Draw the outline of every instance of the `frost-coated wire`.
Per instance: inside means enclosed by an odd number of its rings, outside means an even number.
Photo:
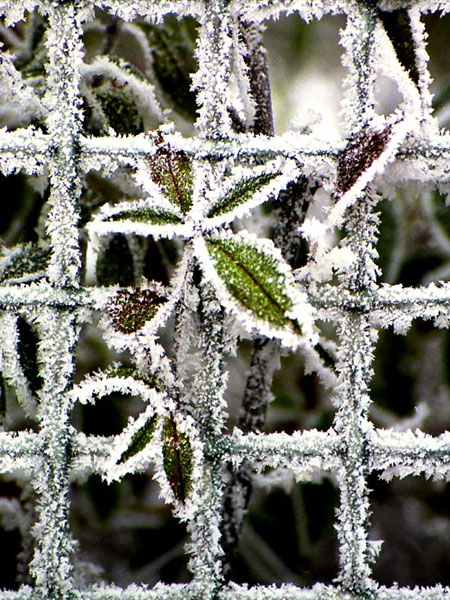
[[[448,0],[384,0],[384,9],[409,8],[418,59],[418,85],[414,86],[403,71],[383,61],[405,85],[403,112],[391,119],[388,143],[355,183],[343,186],[325,223],[307,220],[301,230],[316,252],[316,263],[298,276],[299,294],[304,294],[316,312],[307,318],[319,318],[339,324],[338,362],[339,383],[334,394],[337,412],[333,427],[326,432],[310,431],[287,434],[221,434],[224,417],[223,322],[220,309],[205,287],[198,302],[203,314],[203,368],[196,382],[195,426],[199,428],[207,462],[202,479],[195,491],[200,501],[183,516],[189,521],[192,584],[120,588],[102,585],[80,590],[73,584],[71,558],[74,546],[68,523],[68,490],[70,480],[101,471],[109,458],[111,441],[74,433],[69,418],[74,401],[89,402],[96,382],[88,382],[74,394],[70,389],[77,330],[75,314],[88,308],[101,308],[108,294],[101,289],[81,288],[77,276],[80,259],[77,224],[77,202],[83,171],[100,166],[112,172],[121,165],[138,164],[141,157],[156,151],[152,136],[86,138],[81,135],[80,89],[82,24],[92,17],[94,7],[104,8],[126,20],[143,17],[159,21],[169,12],[196,17],[201,23],[197,53],[199,68],[194,79],[199,107],[198,136],[188,140],[175,133],[167,135],[174,149],[182,150],[199,162],[197,173],[201,185],[208,185],[208,160],[229,157],[247,166],[248,156],[295,159],[294,167],[283,174],[284,182],[296,177],[299,163],[304,174],[319,180],[336,176],[337,161],[346,144],[346,139],[334,145],[291,132],[273,137],[230,134],[227,97],[231,44],[230,24],[239,14],[249,21],[276,18],[283,10],[309,20],[328,14],[347,14],[347,27],[341,36],[348,75],[345,85],[344,124],[349,138],[367,125],[381,133],[386,125],[374,112],[375,63],[390,53],[374,15],[373,3],[348,0],[83,0],[68,2],[45,0],[2,0],[0,6],[8,24],[23,18],[24,11],[40,10],[49,17],[49,92],[46,97],[48,135],[30,128],[0,132],[0,167],[5,174],[24,169],[29,175],[49,168],[51,184],[49,234],[52,251],[48,284],[11,285],[0,287],[0,304],[5,311],[27,310],[44,333],[40,353],[44,382],[38,414],[40,432],[0,433],[0,467],[3,473],[28,472],[37,494],[39,519],[33,531],[38,545],[31,566],[37,587],[23,586],[18,592],[0,591],[0,599],[166,600],[206,599],[239,600],[309,600],[367,598],[377,600],[450,598],[450,590],[440,586],[430,589],[383,588],[371,579],[371,567],[379,545],[368,539],[369,506],[367,476],[376,469],[400,478],[409,474],[448,479],[450,475],[450,431],[435,438],[422,433],[377,431],[368,420],[368,383],[372,373],[373,351],[378,329],[391,326],[403,332],[414,318],[434,319],[438,326],[448,326],[450,302],[450,284],[443,283],[412,290],[376,284],[375,248],[377,233],[372,182],[391,184],[396,182],[449,183],[450,134],[439,132],[430,115],[429,77],[420,13],[450,10]],[[236,468],[246,459],[258,470],[287,464],[302,481],[322,470],[335,474],[340,487],[340,506],[337,516],[341,568],[335,585],[301,589],[291,585],[246,587],[222,580],[219,529],[224,482],[220,464],[231,460]],[[339,253],[329,251],[323,244],[327,231],[343,224],[347,238]],[[322,283],[330,269],[352,263],[338,287]],[[12,337],[0,354],[2,361],[14,360],[15,345]],[[189,262],[193,247],[201,257],[205,252],[199,237],[186,251],[184,262]],[[189,288],[190,281],[176,281],[173,289]],[[93,226],[97,232],[114,230],[99,222]],[[187,226],[181,232],[188,238],[196,228]],[[205,257],[205,273],[212,271]],[[3,332],[11,323],[5,317]],[[155,227],[149,233],[159,235]]]

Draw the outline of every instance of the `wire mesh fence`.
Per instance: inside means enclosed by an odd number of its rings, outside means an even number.
[[[0,432],[0,470],[30,481],[35,494],[34,554],[29,567],[33,582],[0,593],[1,598],[160,599],[209,598],[261,600],[340,598],[449,598],[449,588],[381,587],[371,575],[380,544],[370,538],[369,477],[379,470],[392,477],[419,476],[448,480],[450,467],[450,435],[375,428],[368,416],[375,344],[379,331],[392,327],[401,333],[416,319],[430,319],[436,327],[448,327],[450,287],[443,280],[420,288],[378,283],[377,251],[380,192],[399,183],[416,183],[425,189],[448,184],[450,136],[436,126],[432,108],[423,14],[450,10],[448,1],[234,1],[216,0],[16,1],[0,2],[6,27],[34,13],[46,18],[45,94],[39,99],[18,78],[7,53],[2,55],[3,88],[29,118],[29,124],[0,131],[0,166],[3,172],[47,173],[51,187],[45,210],[46,262],[32,246],[5,254],[0,291],[2,348],[0,354],[4,376],[38,426],[33,429]],[[86,135],[86,104],[81,93],[88,77],[114,76],[117,85],[152,103],[153,89],[131,79],[122,82],[110,62],[85,63],[82,38],[97,8],[129,23],[138,18],[157,24],[169,13],[199,21],[194,82],[198,112],[195,135],[184,136],[167,126],[148,125],[145,133],[124,136],[107,127],[97,135]],[[95,473],[113,482],[152,464],[166,501],[188,526],[191,582],[182,584],[131,585],[125,589],[105,584],[81,585],[74,579],[73,560],[77,548],[70,529],[69,484]],[[341,502],[335,517],[339,549],[339,573],[333,584],[316,583],[311,589],[292,585],[252,587],[227,581],[222,540],[240,526],[244,483],[235,474],[287,467],[299,480],[312,480],[317,473],[328,472],[338,481]],[[265,70],[253,65],[256,81],[251,82],[251,65],[243,59],[242,38],[251,38],[251,26],[288,12],[308,21],[330,14],[344,14],[348,23],[342,37],[347,78],[344,87],[343,116],[345,138],[333,141],[316,139],[307,129],[272,135],[267,103],[252,104],[250,89],[264,88]],[[333,389],[334,419],[329,429],[261,434],[259,420],[281,346],[301,350],[311,370],[317,370]],[[103,241],[116,234],[184,239],[184,252],[168,286],[92,285]],[[226,355],[231,345],[230,318],[252,333],[261,347],[251,367],[246,429],[225,433]],[[74,357],[81,322],[89,322],[93,311],[101,311],[107,341],[118,351],[128,350],[135,358],[137,371],[111,370],[74,382]],[[71,420],[75,404],[87,404],[116,391],[141,397],[146,408],[116,436],[105,437],[76,432]],[[104,207],[82,226],[79,205],[84,175],[95,170],[110,175],[134,172],[145,196]],[[298,188],[275,237],[285,256],[271,243],[245,231],[234,233],[229,224],[277,196],[281,215],[293,183]],[[385,117],[375,113],[374,87],[380,65],[396,80],[403,95],[400,107]],[[289,268],[287,229],[300,230],[310,246],[307,264],[297,269]],[[32,376],[21,358],[20,343],[27,331],[31,322],[39,340],[35,350],[39,371]],[[330,204],[322,220],[299,213],[319,185],[331,194]],[[317,322],[333,324],[337,330],[335,370],[327,367]],[[176,334],[170,359],[163,351],[157,333],[174,313]],[[243,105],[240,116],[230,109],[230,77],[235,76]],[[193,367],[189,355],[192,337],[199,337]],[[337,229],[343,233],[337,245],[326,241]],[[251,58],[257,62],[264,53],[259,46]],[[35,126],[41,110],[45,127]],[[251,113],[252,127],[241,125]],[[89,237],[79,237],[84,225]]]

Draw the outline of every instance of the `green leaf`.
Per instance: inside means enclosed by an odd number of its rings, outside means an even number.
[[[293,325],[292,320],[286,315],[292,307],[292,302],[285,290],[285,276],[282,272],[280,263],[264,249],[255,246],[241,240],[229,238],[211,238],[206,239],[207,249],[214,263],[218,274],[235,301],[259,319],[269,322],[273,326],[282,328]]]
[[[34,394],[42,388],[43,380],[39,372],[38,361],[38,338],[35,332],[29,323],[20,316],[17,321],[18,341],[18,349],[19,363],[28,382],[30,389]]]
[[[137,331],[143,327],[147,321],[151,320],[156,313],[160,305],[168,299],[158,292],[150,289],[136,289],[131,291],[127,290],[120,290],[115,296],[107,308],[115,329],[122,333],[129,334]]]
[[[138,23],[146,34],[152,54],[153,60],[152,66],[154,77],[164,95],[177,113],[191,121],[195,120],[197,107],[195,94],[191,88],[191,75],[198,67],[195,57],[196,34],[197,24],[192,18],[177,19],[174,15],[169,15],[164,19],[164,23],[160,25],[155,25],[147,23]]]
[[[152,179],[161,189],[166,196],[170,199],[172,203],[179,207],[183,213],[187,213],[192,205],[193,182],[192,169],[191,163],[188,156],[183,152],[175,152],[168,146],[160,146],[154,155],[149,157],[149,161]]]
[[[5,283],[14,281],[27,282],[36,280],[45,277],[47,267],[49,262],[51,251],[48,246],[42,244],[32,243],[29,243],[13,247],[9,255],[6,255],[3,260],[4,267],[0,272],[0,282]]]
[[[244,204],[248,200],[259,190],[273,179],[280,175],[280,171],[275,173],[264,173],[241,181],[216,203],[209,211],[207,215],[209,217],[213,217],[221,215],[232,210],[240,205]]]
[[[106,218],[105,221],[130,221],[146,223],[155,225],[178,224],[183,221],[176,215],[168,211],[159,209],[154,209],[147,207],[140,207],[138,208],[126,208]]]
[[[157,379],[146,374],[139,370],[135,367],[131,366],[124,366],[120,365],[120,366],[110,369],[108,369],[106,373],[108,377],[123,377],[121,378],[131,377],[137,381],[141,381],[150,387],[158,389],[159,385]]]
[[[127,449],[122,454],[118,462],[122,463],[132,457],[145,448],[152,438],[156,428],[157,422],[157,416],[155,415],[146,420],[143,426],[138,429],[133,436]]]
[[[191,444],[187,435],[178,431],[176,424],[173,417],[166,417],[164,421],[162,435],[163,443],[162,447],[163,457],[163,466],[171,488],[177,500],[184,503],[192,487],[193,459],[193,454]]]
[[[393,46],[400,63],[409,74],[410,78],[417,86],[419,82],[419,73],[416,60],[416,49],[408,10],[404,8],[400,8],[392,11],[386,11],[378,10],[378,13],[387,34]]]
[[[106,248],[99,254],[96,265],[96,274],[99,285],[108,286],[118,284],[123,287],[135,285],[135,279],[133,259],[126,237],[121,234],[115,234],[112,238]]]
[[[126,94],[122,88],[115,88],[109,85],[105,85],[95,91],[95,95],[110,126],[120,135],[136,135],[140,133],[144,130],[143,121],[138,109],[135,104]]]

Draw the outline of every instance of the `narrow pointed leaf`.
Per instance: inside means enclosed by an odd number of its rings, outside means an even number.
[[[123,377],[121,378],[131,377],[136,380],[144,383],[150,387],[158,389],[159,385],[157,379],[147,374],[140,371],[135,367],[131,366],[122,366],[122,365],[115,368],[109,369],[106,371],[107,376],[112,378],[117,377]]]
[[[122,290],[117,293],[111,303],[107,306],[107,310],[112,320],[114,328],[122,333],[129,334],[137,331],[143,327],[147,321],[151,320],[156,313],[160,305],[167,300],[162,294],[155,290],[147,289],[137,289],[132,291],[126,290]]]
[[[96,265],[96,274],[99,285],[109,286],[117,284],[123,287],[135,285],[134,261],[126,237],[121,234],[115,234],[112,238],[104,250],[99,254]]]
[[[107,217],[106,221],[132,221],[142,223],[147,223],[155,225],[178,224],[182,222],[180,217],[166,210],[154,209],[147,207],[138,207],[134,208],[126,208]]]
[[[392,44],[400,63],[409,74],[412,81],[417,85],[419,81],[419,73],[416,60],[416,47],[412,31],[410,18],[407,9],[402,8],[391,11],[385,11],[379,10],[378,13],[387,34]]]
[[[187,213],[190,209],[192,205],[193,181],[192,170],[192,166],[188,156],[183,152],[175,152],[169,147],[165,146],[161,146],[154,155],[149,158],[149,162],[152,180],[160,187],[162,191],[170,200],[174,204],[180,208],[183,213]]]
[[[187,435],[178,431],[177,425],[172,417],[167,417],[164,422],[162,436],[163,467],[173,493],[177,500],[184,503],[192,487],[193,459],[193,453],[190,441]]]
[[[155,414],[146,421],[144,425],[135,432],[127,449],[121,455],[118,462],[122,463],[134,456],[139,452],[144,449],[151,440],[155,431],[157,423],[157,416]]]
[[[286,315],[294,305],[285,290],[286,278],[281,266],[275,257],[268,253],[266,249],[256,247],[239,239],[212,237],[206,240],[207,249],[213,261],[218,274],[233,299],[260,320],[266,321],[273,326],[283,328],[288,325],[292,325],[291,319]]]
[[[355,138],[350,140],[340,156],[338,164],[336,189],[339,194],[344,194],[352,188],[359,178],[385,150],[390,138],[392,127],[389,125],[381,131],[368,127],[364,128]]]
[[[28,322],[20,316],[17,321],[18,339],[18,351],[19,361],[24,374],[28,382],[30,389],[34,394],[42,388],[43,382],[42,378],[39,372],[38,359],[38,338],[35,332]]]
[[[45,277],[51,252],[47,245],[31,243],[15,246],[7,255],[0,259],[0,282],[5,283],[25,283],[38,280]]]
[[[212,217],[218,216],[230,211],[243,204],[253,196],[259,190],[275,178],[280,175],[280,171],[273,173],[265,173],[246,179],[242,181],[229,191],[226,195],[219,199],[217,203],[210,209],[207,216]]]

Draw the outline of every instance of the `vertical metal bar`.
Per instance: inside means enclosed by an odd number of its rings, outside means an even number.
[[[360,297],[360,309],[347,315],[338,325],[339,345],[338,357],[339,385],[336,399],[338,406],[335,422],[335,427],[342,437],[342,467],[338,475],[341,495],[337,526],[339,545],[340,570],[338,581],[345,591],[370,597],[377,585],[370,579],[370,545],[368,534],[370,508],[367,482],[368,468],[367,443],[366,436],[370,425],[368,420],[369,390],[376,333],[370,324],[367,312],[375,286],[374,277],[376,267],[373,262],[375,251],[373,246],[377,233],[377,219],[372,214],[375,202],[368,194],[350,209],[346,219],[346,243],[359,259],[349,275],[340,283]],[[342,37],[342,42],[346,50],[343,61],[349,70],[343,106],[348,134],[355,135],[369,123],[374,113],[374,49],[376,17],[373,7],[361,3],[358,10],[348,14],[348,26]]]
[[[34,485],[39,497],[38,505],[39,517],[35,529],[37,546],[31,569],[36,581],[38,595],[42,598],[60,600],[73,597],[72,567],[71,558],[73,543],[70,536],[68,499],[70,458],[70,419],[71,403],[67,394],[72,379],[74,350],[77,336],[74,311],[67,309],[48,309],[39,313],[40,327],[47,332],[40,346],[40,357],[44,382],[40,395],[39,421],[43,443],[43,468],[35,476]],[[73,3],[53,3],[48,6],[49,27],[47,40],[48,60],[48,89],[45,100],[49,112],[47,123],[54,149],[49,165],[51,189],[47,227],[53,253],[48,272],[51,283],[57,288],[73,288],[79,286],[78,275],[80,263],[77,222],[77,200],[80,189],[77,166],[77,141],[81,128],[81,99],[79,93],[79,65],[82,59],[81,20]]]
[[[197,588],[196,597],[207,600],[215,598],[223,583],[221,560],[220,534],[223,488],[222,458],[218,450],[225,417],[223,347],[223,312],[207,282],[201,281],[199,288],[199,333],[201,341],[201,365],[196,375],[193,388],[197,405],[195,416],[205,448],[205,459],[202,489],[202,505],[189,525],[193,552],[190,567],[194,574],[193,586]],[[227,2],[223,0],[204,0],[202,10],[197,51],[199,67],[194,79],[199,107],[198,129],[203,139],[219,139],[229,136],[228,99],[228,82],[230,66],[231,37]],[[211,177],[211,165],[198,162],[196,172],[203,185],[208,185]]]

